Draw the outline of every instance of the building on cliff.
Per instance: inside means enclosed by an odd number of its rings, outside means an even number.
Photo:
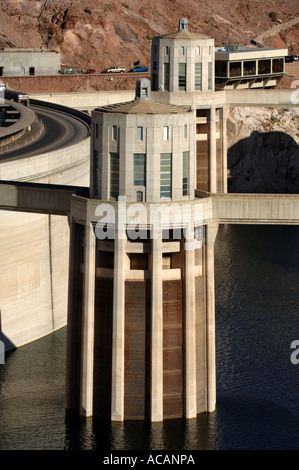
[[[45,50],[45,51],[30,49],[2,49],[0,52],[0,76],[32,76],[37,75],[41,76],[52,75],[56,75],[59,73],[61,60],[59,51],[51,51]]]

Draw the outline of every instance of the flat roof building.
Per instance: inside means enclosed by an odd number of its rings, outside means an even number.
[[[42,76],[49,75],[55,75],[59,73],[61,59],[60,58],[60,53],[61,52],[35,49],[2,49],[0,52],[0,76],[19,76],[38,75]]]
[[[257,88],[264,88],[273,87],[277,85],[283,76],[285,71],[285,57],[288,53],[288,49],[280,49],[261,47],[245,47],[234,44],[229,44],[224,47],[219,47],[215,49],[215,85],[216,89],[224,89]]]

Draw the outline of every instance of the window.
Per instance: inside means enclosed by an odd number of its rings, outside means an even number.
[[[182,188],[182,192],[183,196],[189,195],[188,194],[188,182],[189,164],[189,153],[190,152],[187,151],[183,152],[183,171]]]
[[[184,125],[184,138],[186,139],[188,136],[188,126],[186,125]]]
[[[165,55],[169,55],[169,46],[165,46]]]
[[[33,67],[29,67],[29,75],[35,75],[35,68]]]
[[[202,64],[200,63],[195,63],[195,90],[202,90]]]
[[[281,58],[277,58],[279,59],[273,59],[272,66],[272,72],[275,73],[279,73],[283,72],[283,59]]]
[[[116,198],[118,197],[119,193],[119,154],[117,153],[110,153],[110,196]]]
[[[143,127],[139,126],[138,128],[137,126],[137,140],[143,141]]]
[[[179,78],[178,76],[179,84],[178,82],[179,90],[182,91],[186,91],[186,64],[184,63],[179,63]]]
[[[243,75],[246,76],[251,75],[255,75],[256,73],[256,61],[244,61],[243,64]]]
[[[113,140],[118,140],[118,128],[117,126],[113,126],[112,129],[112,136]]]
[[[196,55],[200,55],[200,46],[197,46],[196,49]]]
[[[147,97],[148,95],[148,88],[146,87],[142,87],[141,90],[141,97]]]
[[[229,65],[229,75],[230,77],[234,77],[241,76],[241,62],[231,62]]]
[[[209,62],[208,65],[208,90],[211,90],[212,88],[212,62]]]
[[[164,63],[164,89],[165,91],[169,91],[169,63]]]
[[[137,191],[136,194],[136,202],[143,202],[143,191]]]
[[[163,129],[163,139],[165,140],[169,140],[169,128],[168,126],[164,126]]]
[[[95,125],[95,137],[98,138],[98,127],[99,127],[97,122]]]
[[[172,154],[170,153],[162,153],[160,156],[160,197],[163,198],[170,198],[171,196],[171,190],[172,168]]]
[[[185,47],[183,46],[181,46],[181,54],[184,55],[185,55]]]
[[[156,44],[154,47],[154,54],[157,55],[158,53],[158,47]]]
[[[215,75],[218,77],[227,77],[227,62],[225,61],[215,61]]]
[[[258,74],[267,74],[271,73],[271,61],[270,59],[268,60],[259,60],[258,63]]]
[[[134,154],[134,186],[145,186],[146,172],[146,154],[141,154],[138,153]]]

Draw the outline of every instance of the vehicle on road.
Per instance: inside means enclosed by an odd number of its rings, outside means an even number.
[[[137,66],[136,66],[131,69],[130,68],[130,72],[147,72],[149,70],[148,67],[143,67],[139,65]]]
[[[111,67],[104,72],[108,73],[123,73],[125,72],[125,68],[113,66],[114,67]]]
[[[87,69],[86,72],[83,68],[81,72],[83,74],[92,74],[96,73],[96,70],[92,69]]]

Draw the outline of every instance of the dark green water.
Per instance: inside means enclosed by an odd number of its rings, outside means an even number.
[[[192,421],[177,420],[155,424],[139,422],[111,423],[96,419],[85,419],[65,413],[64,402],[66,328],[48,337],[7,354],[5,365],[0,366],[0,450],[18,449],[69,450],[78,449],[107,451],[112,450],[155,450],[246,449],[299,449],[299,366],[291,363],[291,342],[299,339],[299,227],[243,226],[221,226],[217,237],[215,270],[216,294],[217,401],[216,413],[200,415]]]

